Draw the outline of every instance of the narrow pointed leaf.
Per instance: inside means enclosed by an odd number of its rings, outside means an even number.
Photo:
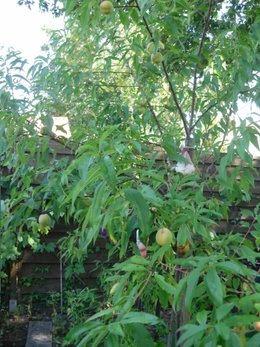
[[[219,277],[215,268],[210,268],[207,273],[204,280],[205,280],[205,284],[207,289],[208,295],[210,299],[215,306],[219,306],[223,304],[223,290],[220,278]]]

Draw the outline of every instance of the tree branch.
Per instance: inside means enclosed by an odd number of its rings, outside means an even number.
[[[164,73],[170,88],[170,91],[177,109],[182,121],[184,127],[185,133],[188,138],[189,135],[189,131],[187,122],[184,114],[178,101],[178,99],[168,73],[166,66],[164,62],[162,62],[162,65]],[[154,41],[154,38],[152,30],[150,28],[145,16],[141,15],[143,16],[141,16],[145,26],[150,36],[152,41]],[[140,13],[141,13],[141,9],[139,5],[138,0],[135,0],[136,5]]]
[[[230,118],[233,112],[232,106],[230,106],[229,111],[227,118],[226,130],[225,131],[223,138],[220,145],[219,146],[219,151],[221,151],[221,147],[222,148],[224,144],[229,131]]]
[[[137,88],[142,91],[142,93],[144,96],[146,100],[146,102],[151,113],[154,119],[159,131],[161,136],[163,135],[162,127],[155,112],[153,107],[149,100],[149,99],[143,87],[142,89],[138,81],[137,83]],[[134,79],[134,74],[132,70],[131,69],[131,74]]]
[[[137,8],[137,6],[135,5],[127,5],[121,6],[117,5],[113,7],[116,8]]]
[[[184,128],[186,136],[189,137],[189,131],[187,122],[184,114],[178,101],[177,96],[175,92],[174,88],[170,79],[170,77],[167,71],[166,66],[164,62],[162,62],[163,69],[168,83],[170,88],[171,93],[178,111],[182,121]]]
[[[192,99],[191,112],[191,113],[189,125],[189,136],[191,132],[192,131],[190,130],[194,128],[194,126],[192,126],[195,113],[196,98],[197,80],[197,75],[198,65],[197,63],[194,70],[193,81]],[[209,22],[210,18],[214,2],[216,1],[214,0],[210,0],[208,11],[206,15],[205,23],[204,28],[201,39],[198,52],[197,57],[200,58],[203,46],[206,36],[207,30],[208,32]]]
[[[161,136],[163,135],[163,133],[161,125],[153,108],[150,102],[148,101],[147,100],[147,104],[150,110],[155,121]]]
[[[145,17],[143,15],[142,17],[143,21],[148,32],[152,40],[153,42],[154,40],[152,30],[151,30],[147,21]],[[141,13],[141,9],[139,5],[138,0],[135,0],[136,6],[139,12]]]
[[[192,131],[201,120],[209,110],[210,110],[218,104],[217,102],[216,102],[212,104],[208,106],[208,107],[200,116],[196,121],[190,128],[190,132]]]

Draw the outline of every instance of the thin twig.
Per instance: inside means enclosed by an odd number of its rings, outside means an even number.
[[[250,226],[242,239],[236,249],[237,250],[234,250],[232,257],[234,257],[234,256],[237,252],[238,250],[241,246],[247,237],[250,233],[252,229],[252,227],[253,227],[256,220],[256,218],[255,216]]]
[[[145,17],[143,15],[142,17],[143,21],[148,32],[153,42],[154,40],[154,39],[152,31],[150,28],[148,23]],[[136,6],[138,9],[141,14],[141,9],[139,5],[138,0],[135,0]]]
[[[229,112],[228,114],[226,130],[223,137],[221,144],[219,146],[219,152],[221,151],[221,147],[222,148],[224,144],[229,131],[229,128],[230,118],[233,112],[232,106],[230,106]]]
[[[162,127],[158,118],[151,103],[150,102],[148,97],[143,87],[142,89],[138,81],[137,82],[137,88],[141,91],[143,96],[144,96],[146,100],[146,104],[147,104],[152,115],[154,119],[159,131],[161,136],[163,135]],[[134,72],[130,69],[132,77],[135,79]]]
[[[134,299],[134,302],[136,302],[136,301],[140,296],[147,285],[153,273],[154,272],[150,271],[143,285],[139,291],[136,295]]]
[[[124,74],[128,75],[131,73],[124,71],[114,71],[110,70],[110,71],[101,70],[97,70],[93,71],[89,70],[90,71],[86,71],[91,73],[94,74],[101,74],[99,73],[103,74],[101,73],[110,74]]]
[[[163,135],[163,133],[161,125],[153,108],[150,102],[148,101],[147,100],[147,104],[153,117],[155,121],[161,136]]]
[[[114,8],[137,8],[137,6],[135,5],[126,5],[122,6],[116,5],[118,6],[114,6]]]
[[[201,120],[205,115],[206,114],[214,107],[219,103],[215,102],[214,104],[209,105],[207,109],[202,113],[196,121],[190,128],[190,132],[192,131]]]
[[[197,73],[198,65],[197,63],[194,70],[193,83],[192,100],[191,111],[191,115],[189,125],[189,132],[191,132],[193,121],[195,113],[196,98],[197,80]],[[216,1],[214,0],[210,0],[208,11],[206,16],[204,28],[201,39],[198,52],[197,57],[200,58],[203,46],[206,36],[207,30],[208,32],[209,22],[210,18],[214,2]]]
[[[111,84],[107,84],[103,83],[105,84],[94,84],[95,87],[106,87],[121,88],[138,88],[137,86],[131,85],[123,85]]]

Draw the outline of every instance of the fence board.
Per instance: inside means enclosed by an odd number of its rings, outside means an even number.
[[[24,286],[20,286],[19,289],[20,295],[37,294],[47,293],[54,292],[59,292],[60,290],[60,284],[59,280],[55,279],[44,279],[43,281],[39,281],[30,286],[26,287]],[[88,286],[90,289],[95,288],[97,283],[96,278],[86,278],[83,283],[80,284],[76,287],[80,288],[86,286]],[[66,285],[66,283],[63,284]]]

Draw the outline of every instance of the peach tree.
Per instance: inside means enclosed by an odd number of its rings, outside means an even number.
[[[260,285],[256,283],[259,240],[259,205],[252,211],[246,209],[240,212],[248,217],[245,234],[236,233],[236,226],[221,233],[221,221],[228,218],[233,206],[251,199],[251,188],[254,184],[254,172],[250,144],[258,147],[257,136],[259,127],[253,117],[239,120],[235,118],[240,100],[259,103],[259,18],[256,1],[166,1],[130,0],[109,2],[64,0],[65,30],[51,33],[49,45],[44,48],[45,55],[38,57],[28,74],[32,99],[25,108],[1,106],[3,164],[13,170],[6,180],[6,198],[2,200],[3,210],[1,241],[9,247],[4,259],[11,255],[13,260],[28,243],[35,247],[40,236],[36,215],[48,211],[56,222],[62,218],[79,226],[61,243],[61,252],[72,265],[83,264],[100,234],[107,236],[109,256],[115,255],[118,260],[112,269],[108,269],[101,278],[105,294],[103,309],[69,332],[64,343],[74,343],[78,346],[219,346],[255,346],[260,338],[253,325],[259,320]],[[68,116],[72,137],[66,142],[75,152],[75,158],[71,163],[54,161],[53,167],[38,153],[39,163],[33,167],[28,164],[39,151],[35,119],[36,114],[51,133],[52,116]],[[198,169],[186,175],[176,171],[176,163],[188,164],[179,149],[182,142],[186,146],[196,169],[204,156],[211,156],[211,163],[205,173]],[[170,243],[156,242],[157,231],[164,228],[171,232]],[[12,129],[17,127],[16,118],[20,121],[23,131],[17,148]],[[228,173],[228,169],[236,156],[243,163]],[[31,185],[38,177],[45,177],[36,188]],[[28,151],[28,139],[34,147],[36,151]],[[7,100],[17,106],[10,92]],[[25,226],[34,233],[22,234]],[[209,190],[217,193],[209,196],[204,193]],[[140,242],[146,250],[140,254]],[[3,73],[4,83],[10,83]],[[43,147],[47,149],[47,143],[44,139]]]

